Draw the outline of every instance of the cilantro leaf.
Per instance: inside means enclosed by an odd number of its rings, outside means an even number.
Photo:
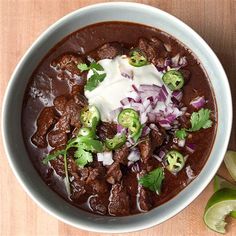
[[[106,73],[99,74],[97,71],[104,71],[104,69],[99,63],[93,62],[88,66],[87,64],[83,63],[77,65],[77,67],[81,72],[91,70],[93,71],[93,75],[90,78],[89,77],[85,86],[85,90],[91,91],[95,89],[99,84],[99,83],[103,81],[106,76]]]
[[[81,72],[86,71],[92,69],[94,69],[98,71],[104,71],[104,69],[99,63],[93,62],[88,66],[87,64],[83,63],[78,64],[77,67]]]
[[[77,67],[81,72],[89,70],[90,68],[90,67],[86,65],[88,64],[83,63],[81,63],[77,65]]]
[[[203,129],[210,128],[212,125],[212,121],[210,119],[210,112],[212,112],[208,109],[201,108],[198,112],[193,112],[190,119],[191,124],[191,128],[187,130],[191,132],[200,130],[202,127]]]
[[[150,172],[144,176],[139,179],[139,184],[140,184],[145,187],[150,189],[151,191],[156,192],[159,194],[161,193],[161,188],[162,182],[164,179],[164,172],[163,168],[159,167],[154,170]]]
[[[66,150],[59,150],[55,152],[47,155],[43,160],[43,162],[42,160],[43,164],[47,164],[49,161],[54,160],[58,157],[58,156],[63,155],[66,153]]]
[[[183,128],[179,130],[178,129],[175,133],[175,136],[179,139],[185,139],[187,135],[187,133],[185,129]]]
[[[106,75],[106,73],[100,74],[98,74],[95,70],[94,73],[88,80],[85,86],[85,90],[91,91],[95,89],[99,84],[101,82],[105,79]]]
[[[93,158],[92,153],[89,152],[84,150],[83,145],[82,147],[77,149],[74,154],[75,160],[75,161],[78,166],[83,168],[87,163],[88,165],[88,163],[93,161]]]
[[[85,150],[93,152],[102,152],[103,150],[103,146],[102,142],[98,141],[100,140],[87,139],[85,141],[84,139],[83,145]]]
[[[90,64],[90,69],[94,69],[98,71],[104,71],[104,69],[99,63],[93,62]]]

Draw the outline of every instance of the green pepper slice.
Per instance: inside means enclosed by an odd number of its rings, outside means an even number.
[[[79,136],[81,136],[89,138],[94,138],[95,137],[95,133],[92,129],[87,127],[84,127],[80,129],[78,133]]]
[[[167,71],[163,76],[162,79],[163,81],[169,89],[173,91],[178,90],[182,88],[184,84],[184,78],[181,72],[180,72],[176,70],[171,70]]]
[[[167,163],[167,165],[166,167],[170,172],[175,173],[179,172],[184,166],[185,165],[185,161],[183,155],[179,152],[175,150],[171,150],[173,151],[169,151],[165,156],[165,159]]]
[[[98,109],[94,106],[88,106],[82,110],[81,115],[81,121],[84,126],[87,127],[93,128],[97,126],[97,125],[100,120],[100,114]]]
[[[136,136],[137,132],[138,134],[141,128],[141,124],[139,120],[137,119],[133,119],[132,123],[129,127],[129,129],[131,133],[131,137],[132,137]]]
[[[139,67],[146,65],[148,63],[147,58],[144,53],[139,50],[140,49],[136,49],[132,51],[131,51],[130,55],[129,62],[132,66]]]
[[[139,114],[134,110],[130,108],[126,108],[128,109],[124,109],[118,116],[118,123],[120,124],[124,127],[128,128],[130,132],[131,136],[134,140],[136,143],[141,134],[142,130],[142,126],[139,120]]]
[[[125,108],[127,109],[122,110],[118,116],[118,123],[122,125],[124,127],[129,128],[132,124],[134,120],[139,120],[139,117],[138,113],[134,110],[130,108]]]
[[[110,150],[114,150],[118,148],[119,148],[125,144],[126,140],[126,136],[123,134],[117,134],[111,139],[106,139],[105,142],[106,147]]]

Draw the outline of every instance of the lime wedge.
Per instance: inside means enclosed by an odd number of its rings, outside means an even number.
[[[234,151],[227,151],[225,155],[224,160],[226,166],[230,174],[235,181],[236,181],[236,152]]]
[[[236,185],[233,184],[222,177],[217,175],[214,178],[214,192],[218,191],[219,190],[224,188],[228,188],[231,189],[236,190]],[[236,218],[236,211],[232,211],[230,214],[231,217]]]
[[[214,187],[214,192],[215,192],[223,188],[227,188],[231,189],[236,190],[236,185],[233,184],[224,178],[218,175],[217,174],[214,178],[214,183],[213,181]]]
[[[236,211],[236,190],[229,189],[225,188],[223,188],[214,193],[212,197],[209,200],[206,206],[204,216],[204,221],[207,226],[211,229],[219,233],[225,233],[225,227],[227,223],[225,221],[225,217],[231,213],[232,211]]]

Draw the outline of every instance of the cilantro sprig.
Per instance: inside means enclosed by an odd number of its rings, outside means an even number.
[[[98,73],[98,71],[104,71],[104,69],[99,63],[93,62],[88,66],[87,64],[83,63],[77,65],[77,67],[81,72],[91,70],[93,71],[93,75],[90,77],[89,77],[85,86],[85,90],[91,91],[95,89],[105,78],[106,77],[106,73]]]
[[[65,180],[65,184],[68,195],[72,194],[71,193],[70,188],[70,184],[68,170],[67,158],[69,149],[73,149],[74,151],[74,156],[75,162],[78,166],[82,168],[89,163],[93,161],[93,157],[92,153],[102,152],[103,150],[103,143],[96,139],[95,140],[95,135],[93,136],[89,135],[95,133],[94,131],[98,122],[96,116],[92,121],[92,127],[87,129],[91,129],[91,131],[88,136],[84,136],[80,135],[80,133],[74,138],[70,139],[67,143],[65,149],[56,151],[56,152],[50,154],[45,157],[42,162],[46,164],[50,161],[54,160],[58,157],[62,155],[64,160]]]
[[[164,172],[163,168],[159,167],[145,175],[139,179],[139,184],[140,184],[145,187],[158,194],[162,193],[161,192],[161,189],[162,183],[164,179]]]
[[[179,130],[176,131],[175,136],[180,139],[185,139],[188,133],[186,132],[193,132],[197,131],[201,129],[206,129],[212,127],[212,123],[213,123],[210,117],[211,110],[202,108],[197,112],[193,112],[190,119],[191,125],[192,126],[188,129],[183,128]]]

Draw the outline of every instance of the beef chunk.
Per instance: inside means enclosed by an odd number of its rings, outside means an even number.
[[[126,51],[122,44],[121,44],[117,42],[110,42],[112,43],[107,43],[105,44],[101,47],[95,50],[90,53],[90,57],[96,60],[107,59],[112,59],[119,55],[125,54],[126,52]]]
[[[83,63],[83,62],[82,58],[78,55],[74,53],[65,53],[67,54],[60,55],[57,59],[52,62],[52,66],[58,71],[63,72],[61,71],[65,71],[73,75],[78,75],[81,73],[79,69],[77,67],[78,64]]]
[[[142,187],[140,187],[139,192],[139,208],[143,211],[147,211],[151,209],[152,207],[151,198],[151,194],[149,190],[145,189]]]
[[[56,117],[54,113],[54,108],[52,107],[45,107],[41,112],[37,120],[37,129],[35,133],[32,137],[31,139],[34,145],[35,144],[37,147],[42,148],[43,148],[47,146],[46,135],[49,129],[56,121]]]
[[[96,179],[92,182],[91,183],[93,191],[94,194],[98,193],[103,194],[107,193],[109,190],[109,186],[107,182],[103,179]]]
[[[151,140],[149,136],[147,136],[144,141],[140,142],[138,145],[138,147],[140,151],[141,156],[141,160],[145,163],[147,163],[148,159],[151,157],[152,153],[152,144]]]
[[[108,205],[104,198],[104,195],[99,195],[97,196],[93,196],[89,198],[89,204],[91,208],[93,211],[94,212],[99,214],[104,215],[107,213],[107,209]]]
[[[63,131],[67,133],[71,132],[70,131],[70,119],[69,115],[65,114],[66,115],[61,116],[57,123],[55,125],[54,129]]]
[[[102,122],[97,128],[97,133],[99,137],[102,141],[105,141],[107,137],[108,138],[112,138],[116,135],[117,131],[117,127],[116,124],[104,122]]]
[[[65,173],[64,164],[63,156],[61,155],[59,156],[55,159],[50,161],[50,163],[53,168],[57,174],[58,175],[62,177],[65,177]],[[56,149],[51,152],[51,153],[54,152],[58,151]]]
[[[140,152],[142,161],[145,163],[147,163],[149,159],[152,155],[154,150],[158,147],[162,145],[164,141],[166,135],[165,134],[165,130],[162,128],[158,128],[156,125],[155,129],[152,129],[149,135],[146,136],[143,142],[139,143],[138,145]]]
[[[107,183],[104,178],[105,174],[106,171],[104,167],[100,166],[98,167],[89,168],[89,175],[86,181],[86,184],[92,187],[94,193],[104,193],[104,194],[108,192],[109,191],[109,187]]]
[[[122,177],[122,173],[120,169],[120,164],[118,162],[114,162],[109,168],[107,172],[107,176],[106,179],[108,183],[113,184],[120,181]]]
[[[53,102],[54,105],[56,110],[61,114],[63,113],[65,106],[67,102],[67,100],[66,96],[62,95],[57,97],[56,97]]]
[[[71,94],[74,95],[80,94],[83,95],[84,93],[84,84],[75,84],[77,85],[73,85],[72,88]]]
[[[127,165],[128,161],[128,157],[130,152],[129,148],[125,145],[122,146],[122,147],[116,150],[115,149],[114,156],[114,160],[124,165]]]
[[[71,188],[71,196],[70,196],[73,201],[81,202],[85,202],[87,198],[85,197],[87,196],[84,196],[86,192],[86,187],[85,182],[80,180],[79,178],[75,178],[70,184]]]
[[[148,59],[148,61],[152,63],[158,67],[158,66],[160,67],[166,57],[167,57],[168,53],[165,48],[164,45],[159,39],[155,38],[151,38],[151,40],[148,40],[144,38],[140,38],[138,44],[138,48],[145,53]]]
[[[73,100],[74,100],[76,104],[82,107],[84,107],[88,105],[88,101],[86,97],[78,93],[73,96]]]
[[[120,216],[128,215],[130,212],[130,207],[129,196],[125,188],[122,184],[114,184],[112,187],[111,191],[110,198],[109,197],[110,202],[108,206],[108,210],[111,215]]]
[[[61,146],[66,145],[67,141],[67,135],[64,131],[58,130],[52,130],[52,131],[48,133],[48,141],[50,145],[50,146],[54,147],[58,147]]]
[[[82,107],[78,104],[76,103],[74,99],[70,99],[66,104],[65,109],[63,115],[68,115],[70,121],[69,122],[70,125],[75,127],[80,128],[81,124],[80,119],[80,114]]]

